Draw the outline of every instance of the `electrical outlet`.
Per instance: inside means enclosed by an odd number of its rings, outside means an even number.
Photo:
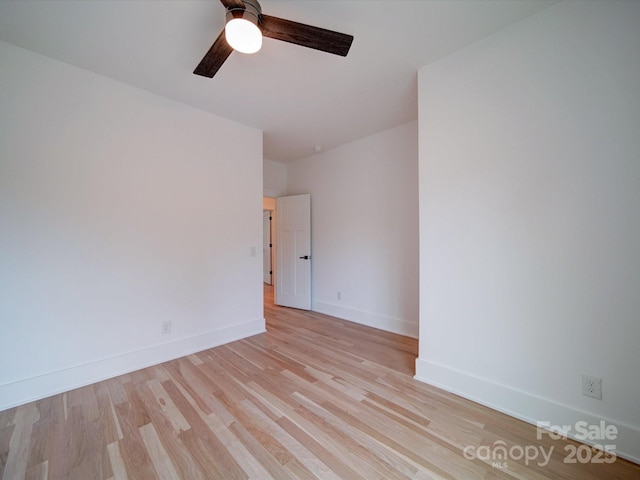
[[[341,300],[342,299],[342,295],[340,291],[338,291],[337,294],[337,300]]]
[[[162,324],[162,328],[161,333],[164,334],[169,334],[171,331],[171,321],[163,321]]]
[[[602,398],[602,379],[600,378],[582,374],[582,394],[586,396],[592,397],[601,400]]]

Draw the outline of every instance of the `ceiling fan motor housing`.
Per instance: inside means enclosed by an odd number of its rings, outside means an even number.
[[[260,16],[262,12],[260,4],[255,0],[243,0],[244,8],[241,8],[233,6],[228,7],[226,17],[226,23],[235,18],[243,18],[250,21],[255,24],[259,25]]]

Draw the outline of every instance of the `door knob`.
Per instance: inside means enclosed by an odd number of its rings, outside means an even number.
[[[303,259],[307,260],[311,258],[310,257],[309,255],[307,255],[299,257],[299,259]]]

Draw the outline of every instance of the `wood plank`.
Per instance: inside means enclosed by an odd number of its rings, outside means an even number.
[[[103,437],[103,441],[105,445],[112,443],[122,438],[122,433],[116,417],[114,408],[107,390],[105,393],[97,397],[97,402],[99,414],[99,420],[101,424],[101,430]]]
[[[304,443],[300,443],[292,436],[278,423],[274,422],[257,408],[250,401],[244,400],[241,404],[241,408],[257,422],[261,425],[265,432],[273,439],[280,443],[288,452],[292,454],[292,459],[286,465],[288,469],[295,463],[295,468],[294,472],[304,472],[305,476],[309,472],[308,478],[317,478],[333,480],[339,480],[339,477],[310,451]]]
[[[198,408],[206,414],[212,413],[207,401],[209,396],[218,388],[197,366],[185,358],[181,358],[164,364],[165,368],[171,375],[173,381],[181,386],[197,404]]]
[[[28,461],[31,436],[33,425],[39,418],[39,413],[34,402],[18,408],[14,417],[15,428],[11,429],[11,434],[6,462],[3,469],[3,478],[10,479],[14,479],[24,478],[26,474]],[[4,433],[8,429],[4,429]]]
[[[128,480],[126,469],[121,453],[119,446],[119,442],[113,442],[107,446],[108,453],[110,460],[113,473],[113,480]]]
[[[248,477],[242,468],[230,454],[223,444],[213,433],[191,403],[183,395],[173,382],[165,381],[162,385],[191,426],[191,429],[180,433],[180,437],[187,446],[195,452],[192,456],[201,466],[203,471],[208,474],[214,471],[224,471],[224,478],[247,479]]]
[[[143,388],[143,392],[147,393],[145,404],[149,410],[150,404],[155,404],[156,408],[160,408],[162,412],[156,416],[156,419],[163,418],[168,420],[176,433],[190,428],[189,424],[163,387],[160,379],[154,379],[147,382]]]
[[[125,467],[128,476],[135,478],[156,479],[157,476],[149,455],[139,430],[140,424],[139,419],[143,417],[148,419],[148,414],[134,411],[134,405],[138,408],[142,408],[139,401],[134,404],[124,403],[115,406],[116,411],[123,434],[123,439],[117,442],[121,458]],[[109,452],[111,457],[116,455]]]
[[[49,478],[48,473],[48,462],[44,462],[28,468],[25,476],[25,480],[46,480]]]
[[[207,416],[204,420],[209,427],[225,446],[225,447],[238,463],[241,464],[243,469],[251,479],[266,479],[272,477],[264,466],[254,458],[246,447],[242,443],[227,427],[222,420],[220,416],[215,413]]]
[[[140,431],[144,442],[159,479],[162,480],[171,480],[179,478],[175,468],[162,444],[162,443],[152,423],[140,427]]]
[[[141,394],[155,430],[167,455],[171,461],[178,475],[176,478],[180,478],[198,480],[203,480],[205,476],[194,461],[189,450],[179,439],[179,434],[183,431],[190,429],[190,427],[182,415],[161,386],[161,395],[166,395],[166,400],[165,405],[171,404],[173,407],[166,410],[163,409],[161,404],[158,400],[158,390],[153,390],[149,387],[154,384],[154,380],[149,380],[145,385],[141,386]],[[178,422],[175,418],[174,407],[180,417]]]
[[[6,466],[10,447],[10,442],[13,435],[15,429],[15,425],[8,425],[0,429],[0,480],[4,476],[3,474]]]

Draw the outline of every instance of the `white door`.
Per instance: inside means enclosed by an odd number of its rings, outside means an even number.
[[[271,227],[271,219],[272,221],[271,211],[267,210],[263,210],[263,282],[271,286],[272,282],[272,250]]]
[[[309,310],[311,306],[311,277],[310,194],[304,194],[277,198],[276,203],[277,218],[276,222],[277,250],[276,260],[277,264],[276,275],[275,304],[283,306]]]

